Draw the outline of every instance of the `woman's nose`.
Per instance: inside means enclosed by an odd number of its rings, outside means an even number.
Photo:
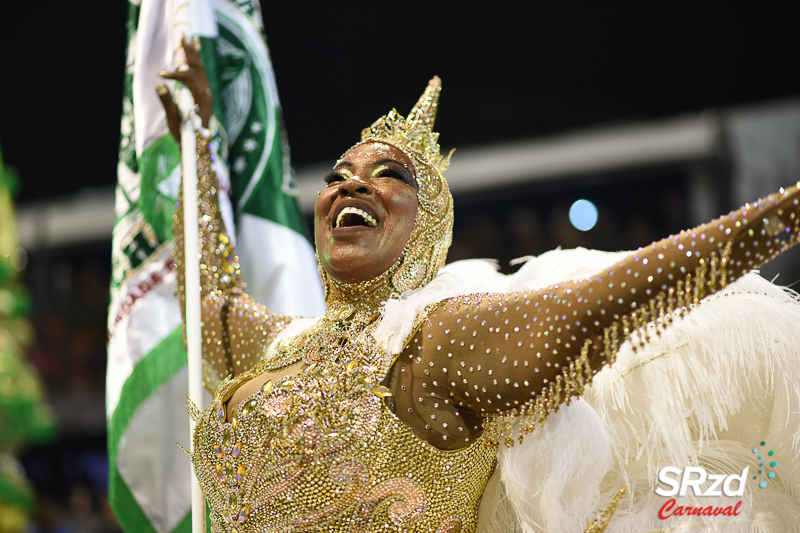
[[[342,183],[339,187],[339,194],[343,196],[369,195],[374,192],[372,185],[367,181],[357,176],[353,176]]]

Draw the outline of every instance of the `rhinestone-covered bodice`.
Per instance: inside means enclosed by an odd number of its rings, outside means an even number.
[[[391,412],[383,401],[389,390],[380,384],[386,372],[355,352],[331,349],[353,358],[333,357],[307,367],[301,374],[266,383],[258,392],[239,404],[226,422],[225,402],[240,384],[259,371],[261,364],[244,377],[222,383],[212,403],[200,415],[194,439],[195,451],[192,458],[201,485],[212,510],[211,517],[217,532],[342,531],[466,532],[475,530],[478,504],[495,463],[496,448],[480,438],[458,451],[439,450],[420,439]],[[376,351],[378,345],[364,340]]]

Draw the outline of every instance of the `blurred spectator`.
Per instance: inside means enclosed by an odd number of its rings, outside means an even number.
[[[95,513],[93,501],[93,495],[91,490],[85,483],[78,483],[73,486],[69,501],[69,511],[65,522],[70,530],[76,533],[97,533],[101,527],[102,521],[99,513]]]
[[[28,533],[76,533],[64,525],[61,510],[57,503],[53,500],[47,497],[41,497],[38,503],[37,510],[35,516],[35,521]]]

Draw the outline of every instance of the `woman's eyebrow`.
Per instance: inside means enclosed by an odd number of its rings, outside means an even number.
[[[379,165],[389,163],[393,163],[404,167],[406,166],[402,163],[401,163],[394,159],[389,158],[386,158],[379,160],[374,163],[375,165]]]

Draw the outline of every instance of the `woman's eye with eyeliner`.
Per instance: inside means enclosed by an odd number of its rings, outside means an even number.
[[[331,172],[324,177],[324,181],[326,185],[330,185],[334,183],[341,182],[345,181],[345,178],[340,174],[336,172]]]
[[[399,172],[391,169],[382,169],[378,175],[378,177],[388,177],[400,180],[404,182],[408,183],[408,179]]]

